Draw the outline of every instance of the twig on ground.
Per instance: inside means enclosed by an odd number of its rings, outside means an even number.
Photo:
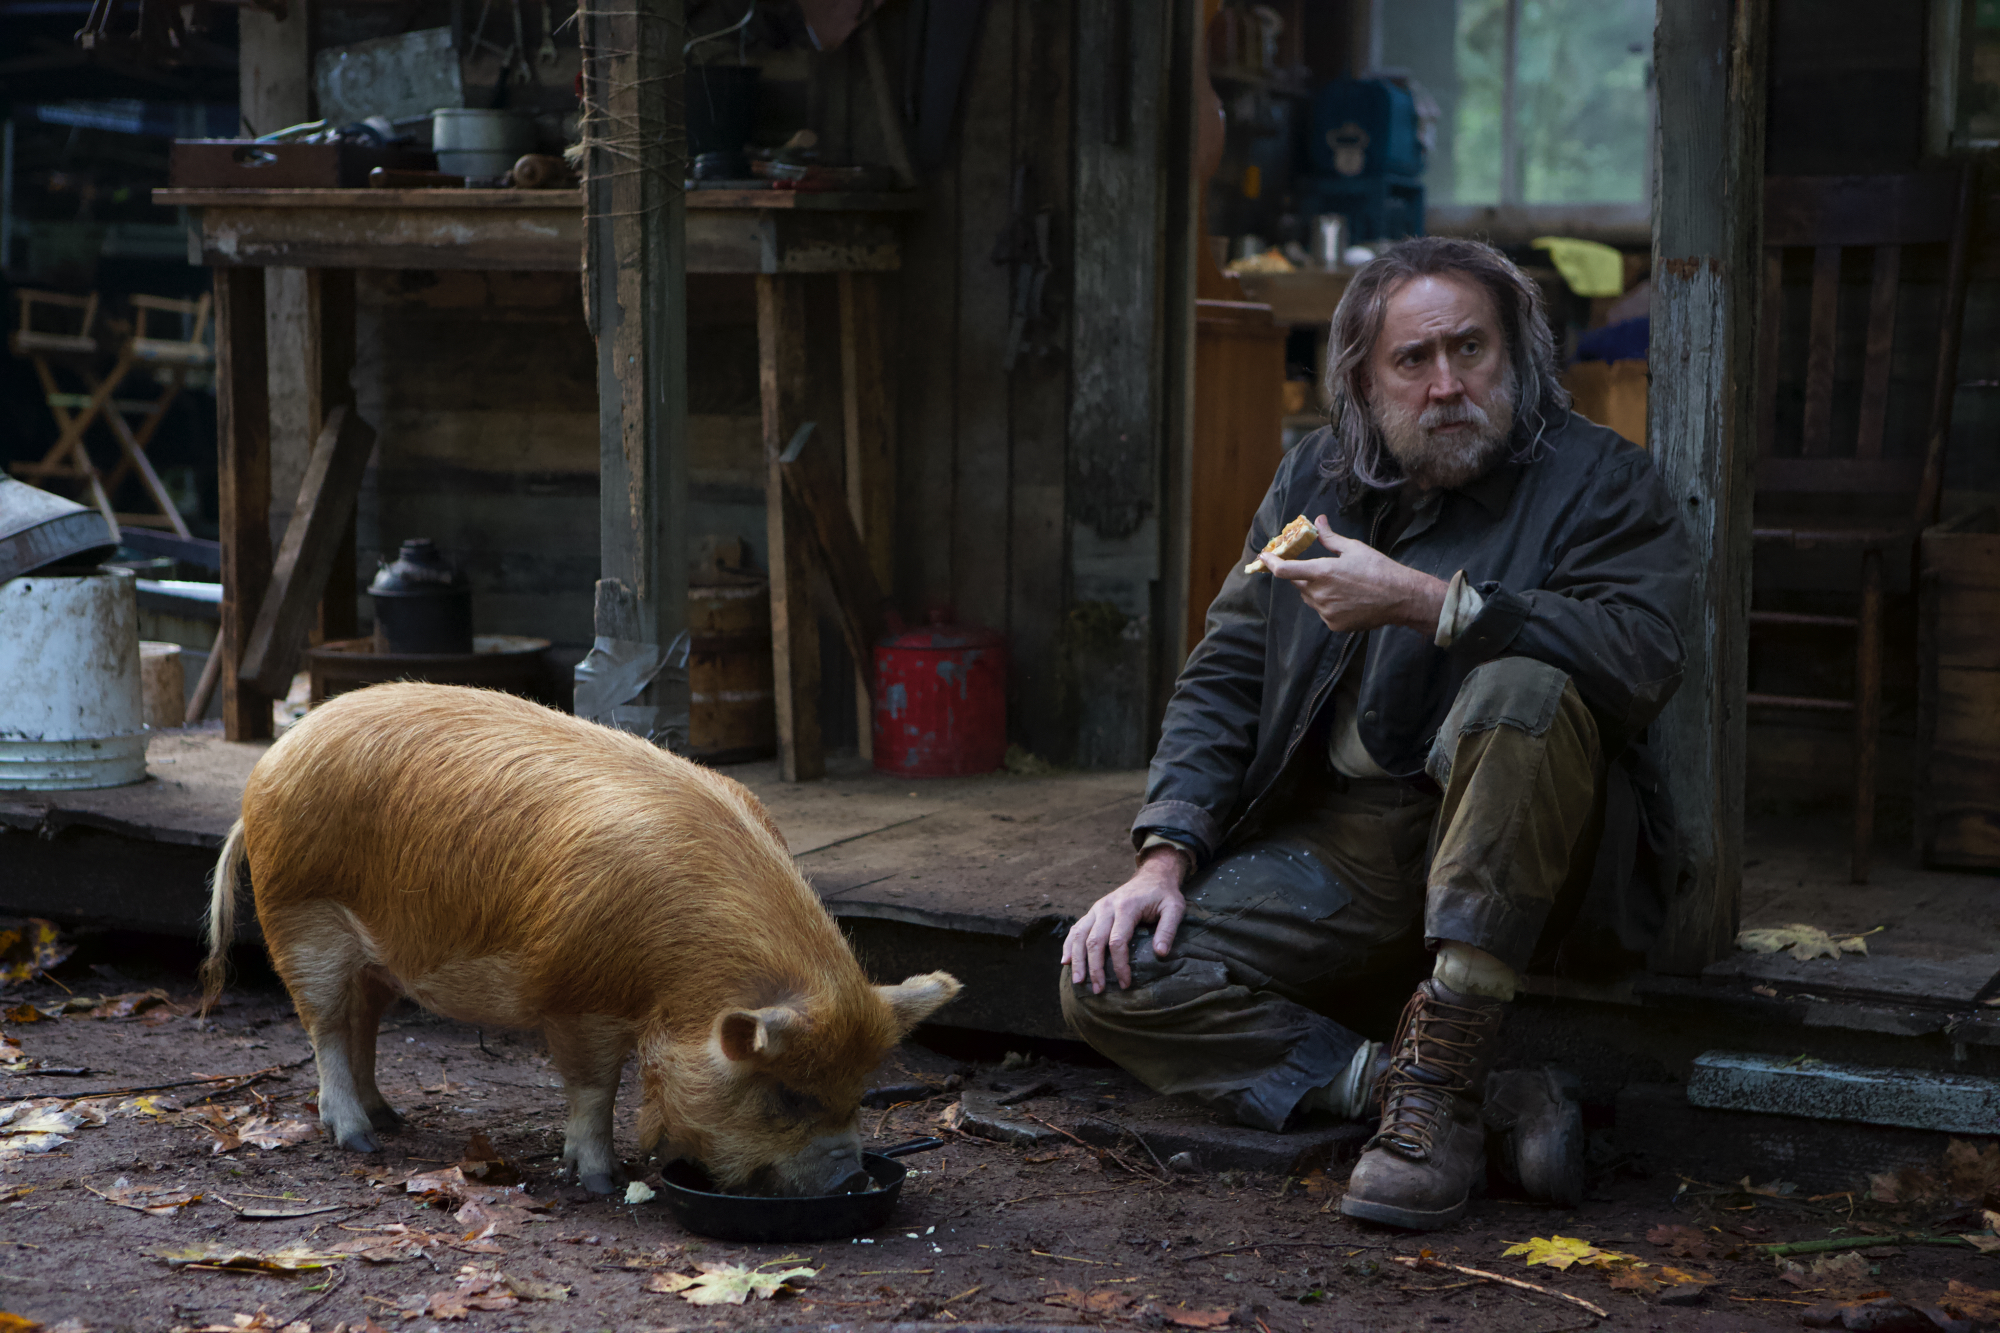
[[[294,1061],[272,1066],[250,1075],[244,1076],[224,1086],[205,1093],[187,1105],[192,1106],[236,1091],[267,1078],[279,1077],[283,1071],[310,1063],[314,1058],[311,1054]]]
[[[1129,1134],[1139,1143],[1164,1176],[1170,1177],[1171,1173],[1155,1151],[1137,1130],[1106,1118],[1089,1113],[1083,1113],[1083,1118],[1095,1120]]]
[[[1752,1247],[1772,1257],[1827,1252],[1897,1244],[1943,1245],[1973,1248],[1972,1244],[1959,1235],[1940,1235],[1913,1233],[1856,1236],[1797,1242],[1764,1244]]]
[[[1022,1111],[1026,1117],[1060,1134],[1091,1152],[1102,1151],[1115,1162],[1130,1173],[1165,1184],[1170,1182],[1164,1177],[1155,1177],[1149,1172],[1140,1169],[1114,1150],[1108,1147],[1100,1149],[1086,1142],[1076,1135],[1030,1112]]]
[[[1001,1201],[994,1206],[996,1211],[1011,1205],[1028,1201],[1118,1192],[1117,1188],[1059,1192],[1051,1192],[1037,1193]]]
[[[249,1081],[266,1076],[283,1069],[291,1068],[310,1060],[311,1055],[287,1065],[273,1066],[250,1075],[228,1075],[208,1076],[152,1085],[109,1089],[69,1094],[69,1100],[88,1100],[111,1096],[122,1096],[241,1080]]]
[[[870,1137],[878,1138],[891,1116],[898,1111],[914,1107],[919,1107],[943,1098],[957,1096],[957,1093],[940,1093],[929,1097],[910,1101],[896,1103],[884,1109]]]
[[[1015,1106],[1042,1094],[1059,1090],[1055,1080],[1041,1078],[1012,1090],[996,1099],[996,1105],[1008,1107]]]
[[[327,1285],[314,1299],[284,1322],[281,1327],[299,1323],[326,1301],[345,1280],[346,1270],[342,1268],[333,1271],[329,1277]]]
[[[1191,1261],[1238,1253],[1255,1249],[1297,1247],[1356,1251],[1388,1248],[1384,1245],[1354,1242],[1335,1242],[1296,1240],[1268,1240],[1245,1243],[1190,1255],[1171,1256],[1176,1261]]]
[[[1556,1298],[1579,1306],[1591,1312],[1599,1318],[1607,1318],[1609,1312],[1602,1307],[1576,1296],[1522,1280],[1466,1266],[1425,1257],[1395,1255],[1390,1257],[1390,1261],[1417,1270],[1432,1269],[1453,1271],[1472,1277]]]

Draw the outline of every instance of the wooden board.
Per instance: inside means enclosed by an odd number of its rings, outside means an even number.
[[[1007,573],[1010,562],[1011,443],[1009,377],[1003,364],[1011,313],[1012,265],[994,262],[997,240],[1009,225],[1011,182],[1016,163],[1012,139],[1014,22],[1025,0],[988,0],[967,72],[959,130],[958,211],[962,222],[958,237],[957,365],[953,441],[955,453],[951,532],[952,605],[956,622],[1008,631]]]
[[[576,191],[157,191],[156,202],[200,209],[194,245],[198,262],[212,266],[286,266],[312,268],[575,270],[580,262],[586,220]],[[689,208],[686,227],[686,271],[700,273],[892,271],[900,267],[900,210],[870,211],[836,208]]]
[[[836,445],[810,423],[800,428],[777,463],[788,502],[795,502],[806,517],[818,564],[824,569],[837,603],[842,633],[868,702],[873,699],[872,668],[874,645],[883,638],[895,614],[877,580],[867,550],[849,512],[839,470],[828,454]],[[871,709],[862,707],[864,721]]]
[[[1071,16],[1062,6],[1027,2],[1016,7],[1013,33],[1016,160],[1030,164],[1031,208],[1048,210],[1050,222],[1050,268],[1042,295],[1043,321],[1026,331],[1044,350],[1019,356],[1007,386],[1011,433],[1011,484],[1007,623],[1009,631],[1009,734],[1033,754],[1046,757],[1069,749],[1063,729],[1062,614],[1068,591],[1068,547],[1064,511],[1066,491],[1066,416],[1071,370],[1060,314],[1071,302],[1072,131],[1074,87]]]
[[[257,617],[238,668],[239,677],[267,695],[281,698],[287,691],[337,555],[352,541],[352,516],[363,477],[377,435],[346,403],[333,408],[312,454]]]
[[[808,420],[812,404],[803,280],[797,277],[760,275],[757,284],[761,390],[767,483],[766,512],[779,760],[785,781],[810,781],[825,775],[825,757],[819,716],[820,658],[818,625],[811,594],[813,561],[808,517],[785,487],[779,459],[797,429]]]
[[[268,584],[271,556],[269,526],[270,466],[269,437],[270,423],[265,321],[265,274],[259,269],[215,271],[218,402],[218,502],[224,588],[220,626],[222,709],[225,733],[231,741],[268,739],[272,733],[271,698],[242,683],[239,670],[250,629]]]
[[[1689,876],[1649,960],[1656,970],[1690,974],[1727,951],[1736,928],[1741,882],[1747,615],[1758,296],[1762,285],[1760,231],[1767,6],[1718,0],[1690,0],[1661,9],[1655,39],[1660,128],[1650,361],[1656,377],[1649,400],[1648,440],[1692,541],[1695,565],[1685,637],[1689,660],[1679,689],[1651,730],[1676,812]]]
[[[1266,305],[1198,300],[1189,509],[1190,520],[1185,645],[1190,652],[1203,636],[1206,610],[1241,557],[1247,532],[1283,456],[1282,394],[1284,379],[1284,335],[1272,322]]]

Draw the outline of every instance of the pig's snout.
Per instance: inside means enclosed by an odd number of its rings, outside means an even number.
[[[858,1133],[850,1132],[816,1138],[801,1157],[798,1169],[791,1173],[795,1184],[795,1193],[808,1196],[859,1192],[871,1188],[872,1179],[862,1166]]]

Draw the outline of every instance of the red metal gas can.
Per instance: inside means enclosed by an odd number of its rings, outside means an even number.
[[[1002,766],[1006,747],[1006,675],[1004,638],[997,631],[942,623],[949,617],[936,613],[933,625],[892,635],[878,643],[874,653],[876,686],[873,725],[874,765],[878,771],[913,777],[950,777],[990,772]]]

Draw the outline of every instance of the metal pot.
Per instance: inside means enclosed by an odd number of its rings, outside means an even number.
[[[519,157],[535,146],[536,129],[534,119],[526,112],[488,109],[443,108],[432,111],[433,145],[441,172],[456,175],[487,178],[505,175]]]
[[[465,574],[447,561],[429,538],[404,540],[397,559],[381,566],[369,589],[375,612],[375,637],[379,651],[414,654],[470,654],[473,650],[471,591]]]
[[[935,1137],[914,1140],[874,1153],[863,1153],[862,1165],[880,1188],[866,1192],[806,1197],[770,1197],[718,1193],[698,1164],[684,1160],[670,1163],[663,1172],[663,1198],[678,1223],[691,1232],[721,1240],[747,1242],[807,1242],[855,1236],[887,1224],[908,1171],[892,1159],[941,1147],[944,1140]]]

